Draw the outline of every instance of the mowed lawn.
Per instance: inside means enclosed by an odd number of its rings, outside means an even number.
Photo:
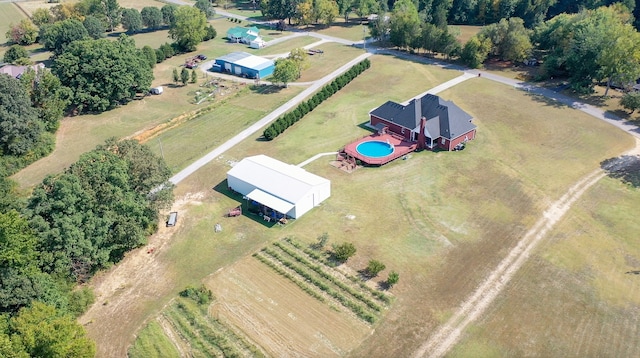
[[[18,8],[15,4],[11,3],[0,3],[0,43],[4,44],[7,40],[6,36],[6,32],[10,29],[10,25],[19,23],[22,19],[26,17]]]
[[[453,352],[452,357],[486,356],[485,351],[495,356],[636,357],[640,355],[640,338],[638,331],[640,296],[640,279],[630,272],[640,270],[640,244],[636,238],[640,227],[637,218],[640,213],[640,190],[627,186],[614,179],[606,178],[590,189],[542,244],[505,290],[503,296],[496,301],[485,318],[470,330]]]

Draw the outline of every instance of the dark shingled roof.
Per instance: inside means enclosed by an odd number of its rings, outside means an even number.
[[[390,101],[373,110],[370,114],[390,122],[397,124],[410,130],[419,129],[420,121],[420,117],[416,116],[416,101],[419,101],[421,116],[427,119],[426,129],[427,135],[433,138],[444,137],[448,139],[454,139],[476,128],[474,124],[471,123],[472,117],[459,107],[452,102],[444,100],[434,95],[428,94],[417,100],[413,100],[406,106]]]

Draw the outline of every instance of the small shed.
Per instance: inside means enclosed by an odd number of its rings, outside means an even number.
[[[275,66],[274,61],[244,52],[234,52],[218,58],[216,58],[214,68],[219,67],[220,71],[224,73],[230,73],[242,77],[263,79],[273,73]]]
[[[230,189],[245,196],[250,200],[254,201],[291,218],[298,218],[331,196],[330,180],[308,172],[300,167],[282,162],[264,155],[257,155],[245,158],[236,164],[227,174],[227,183]]]

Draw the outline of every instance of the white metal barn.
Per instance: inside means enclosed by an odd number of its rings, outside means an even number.
[[[282,162],[264,155],[258,155],[245,158],[236,164],[227,174],[228,187],[252,200],[268,207],[291,218],[298,218],[326,199],[330,197],[330,184],[329,180],[308,172],[300,167]]]

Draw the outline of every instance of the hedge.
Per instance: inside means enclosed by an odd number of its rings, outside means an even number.
[[[360,74],[370,67],[370,61],[366,59],[352,67],[345,73],[339,76],[330,83],[326,85],[310,99],[306,102],[302,102],[292,111],[280,117],[276,120],[264,130],[263,135],[267,140],[271,140],[281,134],[289,127],[301,119],[305,115],[342,88]]]

